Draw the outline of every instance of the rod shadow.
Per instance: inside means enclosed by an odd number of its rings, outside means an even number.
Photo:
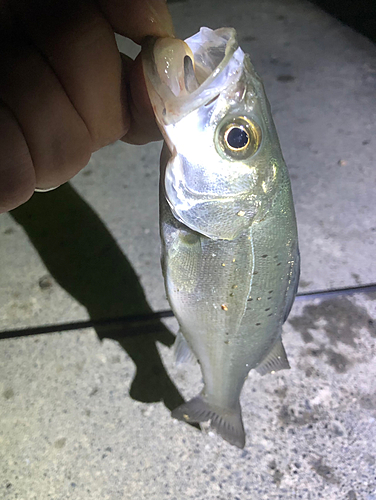
[[[147,314],[152,313],[134,270],[112,236],[98,216],[68,183],[49,193],[37,193],[25,204],[11,212],[12,217],[23,227],[51,275],[66,291],[86,308],[92,320]],[[121,327],[101,326],[95,329],[99,339],[107,338],[116,339],[136,365],[136,374],[130,388],[130,395],[135,400],[148,403],[162,401],[171,410],[182,403],[183,399],[164,368],[156,346],[157,341],[171,347],[175,337],[159,320],[152,323],[129,326],[125,325]]]

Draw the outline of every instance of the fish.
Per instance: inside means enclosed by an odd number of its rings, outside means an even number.
[[[162,266],[167,297],[180,328],[176,341],[177,358],[184,361],[192,352],[201,367],[204,385],[199,395],[172,411],[172,417],[190,423],[210,422],[210,427],[231,444],[240,448],[245,447],[245,433],[240,402],[241,391],[250,371],[254,369],[262,375],[290,368],[281,337],[283,324],[289,315],[298,287],[300,268],[297,227],[290,181],[262,81],[256,72],[249,58],[239,46],[234,28],[203,29],[184,41],[172,38],[149,39],[144,46],[143,65],[146,86],[156,119],[165,141],[161,156],[160,187],[160,229],[162,248]]]

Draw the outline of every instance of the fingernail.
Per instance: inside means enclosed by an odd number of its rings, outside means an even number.
[[[149,9],[150,13],[150,19],[153,24],[157,25],[158,31],[162,31],[161,35],[175,37],[175,34],[172,19],[165,0],[148,0],[144,3],[146,3]]]
[[[47,188],[38,188],[36,187],[34,191],[36,192],[43,193],[51,191],[56,189],[61,186],[59,185],[60,186],[56,186]]]

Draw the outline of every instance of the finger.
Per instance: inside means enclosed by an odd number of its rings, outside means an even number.
[[[171,17],[165,0],[98,0],[99,5],[115,32],[130,38],[135,42],[140,44],[145,37],[149,35],[159,37],[174,36],[174,31]]]
[[[121,60],[116,44],[113,30],[94,2],[87,0],[49,0],[35,0],[30,3],[26,0],[22,4],[19,0],[15,3],[14,10],[17,21],[48,61],[73,105],[85,123],[91,137],[93,150],[113,142],[125,134],[129,125],[126,98],[121,83]]]
[[[3,100],[12,111],[17,120],[22,131],[29,150],[35,172],[36,187],[47,188],[61,184],[67,181],[88,163],[92,150],[91,139],[85,124],[73,106],[60,84],[53,71],[39,53],[25,42],[17,42],[13,41],[8,44],[2,43],[0,51],[0,59],[8,71],[0,72],[0,95]],[[11,177],[17,177],[19,173],[10,171],[7,173]],[[17,155],[17,148],[15,143],[13,154]],[[5,180],[0,177],[0,184]]]
[[[144,78],[141,56],[140,54],[134,62],[122,54],[124,73],[124,83],[127,87],[129,105],[130,121],[129,132],[121,139],[125,142],[133,144],[145,144],[152,141],[157,141],[163,139],[155,120],[153,109],[149,99]]]
[[[16,119],[9,109],[4,103],[0,101],[0,214],[16,207],[27,200],[34,193],[35,180],[35,176],[31,157],[21,129]]]

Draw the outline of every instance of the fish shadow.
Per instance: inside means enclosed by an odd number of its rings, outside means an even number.
[[[94,321],[127,316],[141,316],[153,313],[147,302],[141,285],[131,265],[111,234],[98,216],[73,188],[70,184],[65,184],[56,190],[46,193],[37,193],[25,204],[12,211],[11,215],[24,229],[48,270],[58,284],[87,309],[90,319]],[[183,403],[183,399],[176,387],[169,377],[164,367],[157,348],[156,341],[170,347],[176,338],[158,319],[154,321],[112,325],[102,324],[95,327],[98,337],[116,340],[135,363],[136,373],[130,388],[130,396],[137,401],[148,403],[162,401],[170,411]]]

